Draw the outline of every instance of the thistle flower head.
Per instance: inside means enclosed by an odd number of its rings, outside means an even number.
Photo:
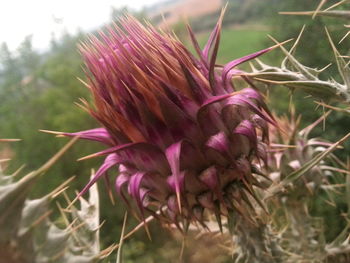
[[[132,198],[143,218],[145,211],[153,213],[160,211],[159,217],[177,224],[181,218],[191,222],[197,221],[202,222],[204,209],[210,211],[218,216],[227,214],[230,209],[244,213],[244,203],[250,200],[247,196],[253,193],[253,185],[259,183],[252,174],[253,163],[257,161],[265,161],[265,148],[264,143],[267,139],[267,122],[275,123],[264,103],[262,97],[245,77],[247,88],[236,90],[231,80],[233,76],[243,76],[235,67],[268,51],[267,49],[233,61],[223,66],[217,65],[216,60],[219,45],[222,15],[203,50],[201,50],[190,28],[191,39],[198,54],[198,58],[191,54],[174,35],[159,32],[150,25],[144,26],[132,17],[125,17],[120,20],[121,27],[115,26],[108,28],[107,33],[100,33],[100,37],[93,37],[80,47],[88,70],[88,86],[94,98],[94,107],[88,107],[91,115],[101,123],[103,128],[74,133],[61,133],[67,136],[79,135],[81,139],[94,140],[105,144],[108,148],[91,156],[106,156],[105,160],[92,180],[86,186],[80,194],[85,192],[112,167],[120,167],[115,183],[116,191],[128,202]]]

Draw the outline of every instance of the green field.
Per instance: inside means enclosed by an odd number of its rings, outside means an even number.
[[[265,30],[253,30],[248,28],[240,29],[232,29],[228,28],[222,30],[220,46],[218,58],[218,63],[224,63],[267,47],[270,45],[267,35],[269,32]],[[210,33],[206,33],[198,34],[197,38],[202,48],[204,46],[208,38]],[[190,48],[193,53],[194,49],[190,46]]]

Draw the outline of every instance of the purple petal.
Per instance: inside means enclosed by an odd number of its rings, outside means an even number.
[[[236,105],[227,105],[222,108],[221,113],[222,118],[224,123],[228,130],[229,131],[233,131],[235,127],[237,127],[240,122],[245,119],[248,119],[250,116],[250,112],[249,112],[240,106]]]
[[[113,153],[117,153],[121,163],[128,163],[133,165],[140,170],[152,172],[152,171],[156,171],[162,174],[166,174],[169,170],[169,167],[166,160],[163,152],[157,147],[151,144],[147,143],[139,142],[141,143],[129,143],[113,147],[86,157],[82,158],[83,159],[105,155]]]
[[[175,213],[176,215],[179,211],[178,208],[177,199],[175,195],[172,195],[168,197],[167,204],[168,209]]]
[[[242,173],[240,174],[246,178],[246,179],[250,179],[249,178],[251,174],[251,166],[249,161],[245,158],[241,158],[237,160],[236,159],[235,165],[236,163],[237,169]]]
[[[233,97],[239,96],[241,91],[223,95],[215,96],[207,100],[202,104],[197,113],[197,120],[202,130],[206,136],[211,136],[215,134],[220,131],[224,131],[227,130],[224,122],[221,115],[222,105],[218,104],[219,105],[212,105],[221,102],[227,99],[229,100]]]
[[[110,135],[106,129],[104,128],[97,128],[89,130],[73,133],[64,133],[66,132],[61,133],[62,135],[72,137],[79,136],[80,139],[84,139],[88,140],[97,141],[103,143],[107,145],[113,145],[113,141]]]
[[[253,124],[248,120],[243,120],[235,129],[233,132],[235,134],[240,134],[247,137],[249,140],[253,148],[256,149],[257,145],[257,136],[255,128]]]
[[[120,164],[119,167],[119,173],[122,174],[120,173],[125,173],[126,175],[130,175],[135,173],[137,172],[136,169],[130,166],[127,166],[123,164]]]
[[[232,70],[235,67],[245,62],[255,58],[271,50],[271,48],[268,48],[257,52],[232,61],[226,64],[223,69],[222,74],[222,81],[225,83],[227,83],[227,75],[231,69]]]
[[[246,88],[242,90],[244,96],[250,99],[255,99],[258,104],[259,107],[263,108],[266,113],[268,114],[271,119],[275,124],[275,120],[274,117],[269,110],[263,99],[263,98],[260,93],[256,90],[252,88]]]
[[[245,107],[247,107],[256,114],[260,116],[260,117],[274,125],[276,125],[275,121],[270,118],[265,114],[264,114],[262,110],[257,106],[249,99],[242,94],[237,94],[239,95],[229,98],[226,104],[227,105],[237,105]]]
[[[146,174],[147,173],[139,172],[130,177],[130,179],[128,187],[129,194],[134,198],[144,220],[144,208],[142,203],[141,192],[141,185],[142,181]]]
[[[205,59],[207,60],[209,75],[209,79],[210,85],[215,94],[222,94],[225,92],[224,91],[221,85],[220,86],[217,80],[216,75],[214,68],[219,47],[221,31],[222,16],[221,16],[218,21],[215,27],[210,36],[208,41],[203,50],[203,54]],[[210,56],[210,51],[212,51]]]
[[[163,148],[167,145],[169,145],[172,140],[171,136],[168,130],[166,124],[162,120],[158,118],[154,112],[152,112],[147,104],[138,98],[134,93],[139,92],[134,89],[132,93],[130,88],[129,91],[133,99],[133,103],[132,104],[136,106],[140,119],[143,129],[148,133],[147,140]],[[142,94],[138,95],[142,97]]]
[[[201,194],[197,197],[198,202],[200,203],[202,207],[206,208],[213,211],[215,210],[215,207],[213,193],[208,191]]]
[[[219,184],[216,167],[212,166],[202,172],[199,176],[199,178],[209,189],[214,190]]]
[[[201,50],[197,40],[195,37],[194,33],[191,28],[191,27],[188,26],[187,28],[191,39],[192,44],[196,51],[201,61],[205,66],[206,62],[204,59],[203,52]]]
[[[235,89],[232,83],[231,82],[231,81],[233,77],[233,76],[237,75],[241,75],[243,72],[244,71],[233,69],[229,71],[226,76],[225,79],[222,79],[224,86],[225,89],[230,92],[234,91]],[[229,90],[229,88],[231,85],[232,90]]]
[[[258,143],[257,147],[257,151],[256,154],[259,159],[263,161],[266,167],[268,167],[268,158],[266,145],[263,143]],[[280,157],[275,159],[278,159],[282,158],[282,154],[277,154],[275,155]],[[280,161],[277,161],[277,165],[279,166]]]
[[[213,191],[221,203],[221,204],[225,205],[224,198],[223,200],[223,195],[220,184],[221,179],[219,176],[219,174],[217,169],[215,166],[211,166],[205,170],[200,174],[199,179],[212,191]]]
[[[200,138],[198,131],[198,127],[195,121],[189,116],[179,107],[168,98],[165,96],[159,93],[157,96],[159,103],[167,128],[171,133],[174,140],[177,141],[184,138],[188,138],[191,142],[195,140],[198,141]]]
[[[254,99],[260,103],[261,102],[263,102],[263,99],[260,93],[256,90],[252,88],[246,88],[242,90],[242,94],[246,97],[252,99]]]
[[[181,183],[180,162],[180,157],[183,141],[179,141],[179,142],[173,144],[169,146],[166,150],[166,155],[173,177],[174,175],[174,180],[175,190],[177,198],[179,209],[180,211],[181,209],[181,205],[180,194],[182,189],[181,188]]]
[[[173,87],[172,87],[168,85],[170,84],[162,82],[163,86],[162,87],[167,97],[180,108],[188,115],[193,119],[195,119],[196,113],[199,109],[199,105],[194,101],[190,99],[185,96],[177,89]]]
[[[206,142],[206,146],[207,146],[214,149],[223,155],[227,157],[229,154],[229,144],[230,144],[225,132],[222,131],[210,137],[208,141]]]
[[[205,83],[200,79],[196,79],[189,70],[184,64],[181,64],[181,67],[183,71],[187,81],[189,84],[191,88],[191,91],[192,95],[196,101],[197,103],[201,104],[211,96],[211,95],[208,88],[204,85]]]
[[[152,197],[152,198],[161,202],[165,200],[169,194],[170,194],[174,192],[168,182],[169,177],[160,174],[154,173],[148,173],[148,174],[143,180],[143,187],[144,187],[151,190],[148,195]]]
[[[145,197],[147,197],[149,195],[150,191],[150,190],[145,188],[141,188],[140,191],[140,198],[142,206],[143,207],[147,207],[149,204],[149,199]]]
[[[205,117],[205,114],[209,112],[209,107],[214,104],[220,102],[233,96],[237,95],[237,93],[232,93],[228,94],[215,96],[210,97],[212,98],[206,100],[200,107],[197,113],[197,114],[196,118],[202,129],[202,130],[205,129],[206,124],[208,124],[208,118]],[[209,124],[212,125],[207,128],[214,130],[215,131],[224,129],[224,127],[218,127],[218,124],[219,118],[215,118],[218,116],[213,116],[212,121],[216,122],[214,128],[212,123]],[[216,114],[212,110],[211,114]]]
[[[83,189],[78,195],[79,196],[81,196],[86,193],[93,184],[97,182],[97,180],[101,177],[112,167],[119,163],[120,163],[120,161],[119,157],[115,154],[111,153],[113,154],[108,155],[105,160],[104,162],[98,170],[95,175]]]
[[[262,140],[265,141],[265,140],[269,141],[269,137],[268,128],[267,122],[258,115],[254,115],[252,118],[252,120],[255,126],[260,128],[262,132]]]
[[[218,45],[219,39],[220,41],[220,36],[222,21],[224,13],[225,12],[222,12],[215,27],[211,33],[207,42],[203,50],[204,59],[205,58],[206,58],[209,65],[209,55],[210,51],[213,47],[213,45],[215,50],[215,45]],[[216,54],[213,55],[216,56]],[[214,50],[213,53],[215,52]]]
[[[198,111],[197,115],[197,117],[199,113],[204,110],[209,106],[213,104],[221,101],[236,95],[239,93],[237,92],[232,93],[223,95],[213,96],[205,101],[201,106]]]
[[[187,194],[190,193],[195,195],[196,196],[200,193],[205,191],[207,188],[205,184],[201,181],[199,179],[197,175],[199,173],[196,171],[190,171],[186,170],[185,173],[184,177],[185,181],[184,183],[185,187],[185,190]]]
[[[184,140],[182,144],[181,153],[181,169],[184,170],[192,170],[205,169],[203,168],[207,166],[207,161],[201,150],[200,146],[197,147],[196,144],[191,142],[187,140]]]
[[[124,173],[120,173],[117,177],[115,181],[115,188],[117,193],[121,196],[123,196],[122,189],[123,185],[129,181],[130,180],[130,176]]]
[[[179,180],[180,189],[184,189],[185,174],[184,172],[180,172],[179,179],[177,179],[174,175],[168,176],[167,181],[167,183],[170,187],[173,192],[176,192],[177,184],[177,180]]]

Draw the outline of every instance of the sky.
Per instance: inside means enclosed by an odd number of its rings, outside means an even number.
[[[33,44],[36,49],[45,50],[48,46],[53,33],[57,38],[65,31],[72,33],[76,32],[78,28],[88,31],[97,27],[107,22],[110,17],[111,11],[111,7],[119,7],[128,6],[134,9],[140,9],[144,6],[159,2],[159,0],[8,0],[10,1],[2,0],[0,4],[0,43],[6,42],[11,50],[15,50],[27,35],[33,35]]]

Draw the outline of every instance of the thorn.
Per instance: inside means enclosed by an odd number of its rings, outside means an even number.
[[[64,199],[65,199],[68,204],[71,202],[71,201],[66,192],[63,192]]]
[[[78,159],[77,160],[77,161],[81,161],[97,157],[98,155],[99,157],[99,153],[94,153],[80,158]]]
[[[144,227],[147,235],[150,241],[152,241],[152,239],[148,225],[148,224],[145,220],[145,219],[142,220],[145,222]]]
[[[294,148],[298,147],[296,145],[292,145],[280,144],[271,143],[270,146],[271,147],[276,148],[274,147],[279,148]]]
[[[102,228],[102,227],[106,222],[106,220],[104,220],[98,225],[96,230],[98,230]]]
[[[325,122],[326,118],[330,115],[331,111],[330,109],[329,111],[325,112],[323,110],[323,115],[311,124],[306,127],[299,132],[300,135],[307,137],[310,132],[321,122]],[[324,109],[324,104],[320,104],[316,102],[315,103],[322,106],[323,106]]]
[[[288,12],[290,11],[286,12],[278,12],[278,14],[283,15],[313,15],[314,13],[314,11],[301,11],[303,12],[295,11]]]
[[[15,172],[11,175],[15,177],[16,176],[24,169],[26,165],[23,165],[15,171]],[[9,160],[11,159],[6,159]]]
[[[64,222],[65,222],[66,226],[66,228],[69,224],[69,221],[62,207],[59,202],[56,202],[56,204],[62,217]]]
[[[348,1],[349,0],[343,0],[341,1],[340,1],[327,8],[324,10],[322,11],[328,11],[344,3]]]
[[[122,228],[119,244],[119,247],[117,253],[117,262],[121,262],[122,253],[121,255],[121,253],[124,239],[124,235],[126,226],[127,218],[127,211],[124,216],[124,218]]]
[[[322,102],[315,101],[315,103],[327,108],[331,109],[332,110],[339,111],[343,112],[350,113],[350,109],[346,108],[340,108],[329,105]]]
[[[73,223],[76,223],[74,222],[78,220],[73,220],[72,224],[71,225],[71,230],[68,232],[71,233],[71,234],[75,232],[86,224],[87,223],[83,222],[78,225],[74,227],[73,228]]]
[[[293,98],[293,94],[295,93],[291,92],[290,93],[289,100],[288,111],[290,114],[294,114],[293,113],[295,109],[294,110]]]
[[[182,240],[181,249],[180,253],[179,258],[180,261],[178,262],[183,262],[183,258],[185,253],[186,247],[186,236],[184,235]]]
[[[325,108],[323,105],[322,110],[322,118],[321,116],[322,120],[322,128],[324,132],[326,129],[326,118],[330,113],[332,111],[328,111],[326,114],[325,109]]]
[[[295,49],[299,42],[304,31],[306,27],[306,25],[304,24],[299,34],[298,35],[298,36],[292,47],[289,51],[289,53],[292,53]]]
[[[345,64],[344,69],[348,67],[350,63],[350,60]]]
[[[341,44],[346,38],[350,33],[350,31],[348,31],[338,43],[339,44]]]
[[[215,204],[216,208],[215,206],[215,214],[216,220],[217,222],[221,233],[223,234],[223,229],[221,217],[220,212],[220,204]]]
[[[116,202],[115,204],[115,199],[113,195],[112,189],[110,185],[110,181],[108,177],[104,177],[105,185],[107,189],[109,198],[113,206],[115,206]],[[91,175],[92,173],[91,180],[95,174],[94,168],[93,170],[92,168]]]
[[[70,202],[66,208],[66,209],[70,209],[74,204],[80,197],[78,194],[73,200],[74,201]]]
[[[76,78],[85,86],[89,89],[91,89],[91,86],[85,82],[85,81],[78,77]]]
[[[314,19],[323,6],[327,1],[328,0],[321,0],[321,1],[315,11],[313,15],[312,14],[312,19]]]
[[[348,170],[343,169],[329,166],[323,166],[323,169],[327,170],[334,171],[341,173],[347,174],[350,175],[350,171]],[[342,184],[341,185],[337,185],[335,186],[341,187],[345,185]]]
[[[72,176],[60,185],[50,193],[47,195],[49,196],[53,199],[55,198],[64,191],[68,188],[68,184],[75,179],[75,176]]]
[[[50,214],[54,211],[50,210],[46,212],[42,215],[36,220],[31,224],[30,228],[33,228],[39,224],[45,219],[50,216]]]
[[[323,68],[318,71],[321,72],[322,72],[328,68],[333,64],[331,63],[330,63],[324,67]]]
[[[272,36],[268,34],[268,37],[273,40],[276,44],[276,45],[270,47],[270,50],[274,49],[278,47],[280,47],[287,43],[291,42],[291,41],[295,39],[292,38],[282,42],[279,42],[272,37]]]
[[[154,216],[150,216],[147,218],[142,222],[136,226],[136,227],[123,237],[123,240],[125,240],[131,236],[140,229],[142,228],[145,223],[148,223],[154,219]],[[100,252],[99,257],[106,257],[110,255],[113,251],[119,247],[119,244],[114,244],[116,245],[112,245],[106,249]],[[157,211],[157,214],[161,213],[159,212],[161,211]]]
[[[182,214],[181,200],[180,196],[180,192],[178,191],[176,191],[177,203],[178,203],[179,213]]]
[[[53,199],[60,195],[60,194],[70,188],[68,187],[70,186],[67,186],[63,188],[53,195],[51,196],[52,198]]]
[[[247,74],[253,76],[254,79],[262,82],[265,82],[273,84],[279,84],[283,85],[285,83],[289,81],[281,81],[271,80],[260,78],[254,77],[254,73],[250,74]]]
[[[75,105],[86,112],[90,113],[88,112],[90,112],[89,108],[84,105],[79,103],[80,102],[74,102]]]
[[[63,133],[62,132],[47,130],[43,129],[39,129],[40,132],[44,132],[45,133],[57,135],[57,137],[62,137],[63,135]]]
[[[0,139],[0,142],[15,142],[20,141],[23,139]]]
[[[324,199],[324,202],[333,207],[334,208],[336,208],[337,207],[335,203],[329,200]]]

